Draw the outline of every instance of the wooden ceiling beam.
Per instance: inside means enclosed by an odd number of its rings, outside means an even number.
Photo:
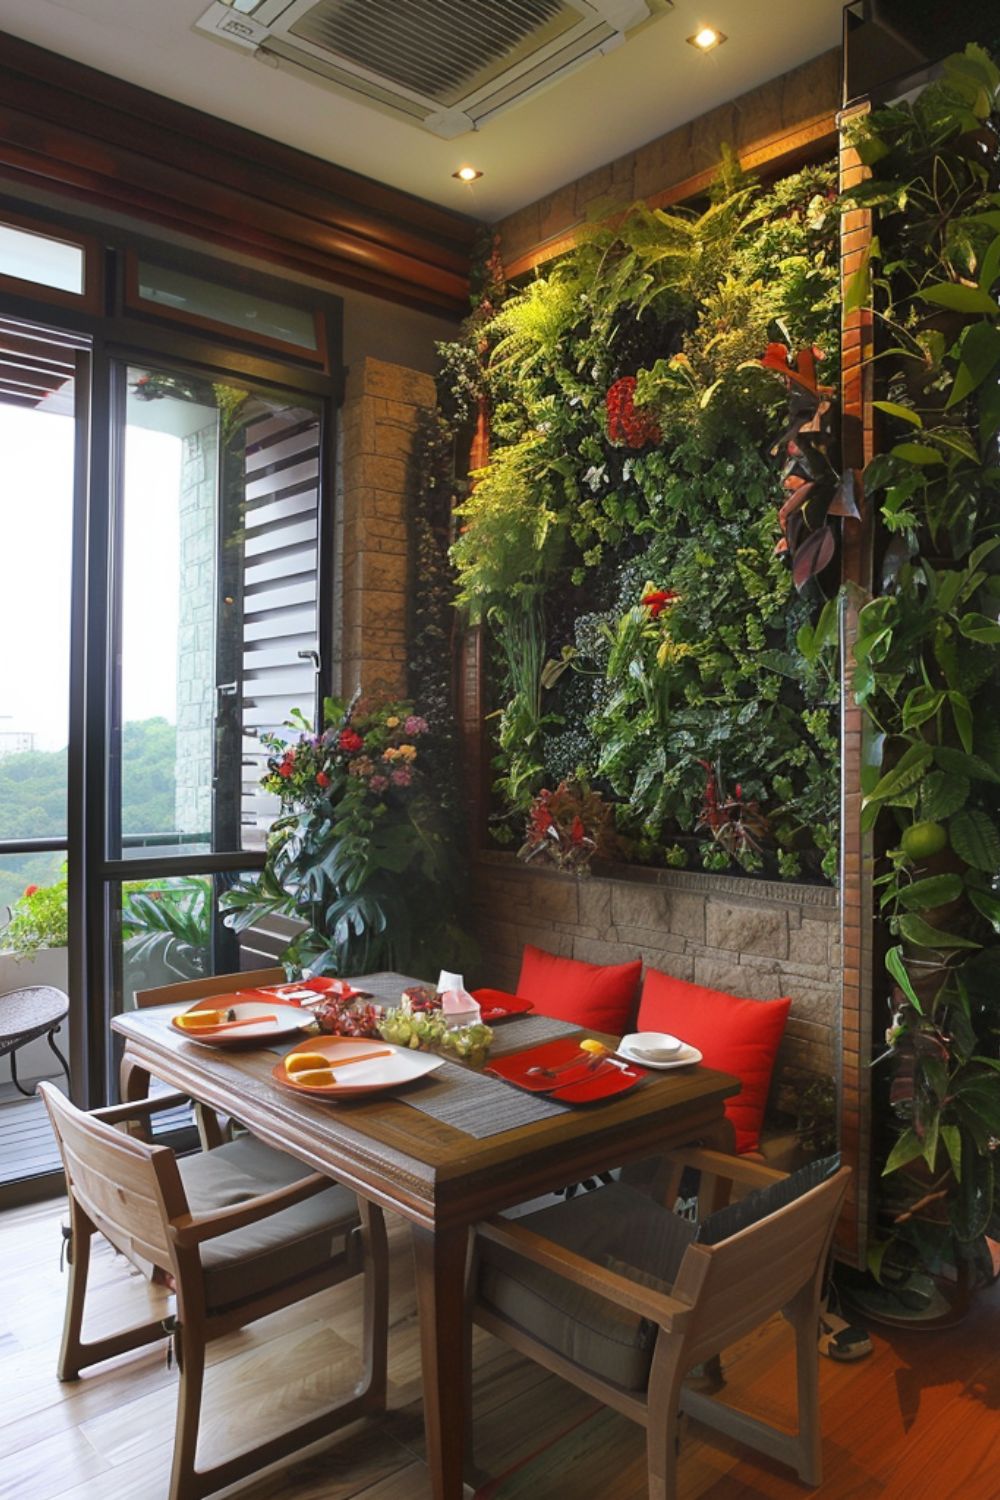
[[[419,305],[463,311],[467,308],[469,258],[478,226],[474,221],[12,37],[0,36],[0,170],[14,183],[25,180],[66,191],[93,204],[161,224],[329,280]]]

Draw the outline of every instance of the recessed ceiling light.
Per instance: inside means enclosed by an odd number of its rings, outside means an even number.
[[[483,175],[482,171],[470,165],[463,165],[451,175],[457,179],[465,183],[471,183],[479,179]]]
[[[706,52],[713,49],[727,40],[726,36],[715,28],[707,26],[700,29],[693,35],[687,39],[689,43],[702,51]]]

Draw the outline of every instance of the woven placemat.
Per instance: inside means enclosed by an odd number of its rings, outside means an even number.
[[[401,1101],[476,1139],[486,1139],[532,1123],[566,1113],[569,1107],[546,1097],[520,1091],[498,1079],[447,1062],[439,1069],[398,1097]]]
[[[508,1056],[555,1039],[580,1032],[581,1028],[575,1024],[540,1015],[530,1014],[499,1023],[494,1029],[494,1038],[490,1050],[490,1059]]]

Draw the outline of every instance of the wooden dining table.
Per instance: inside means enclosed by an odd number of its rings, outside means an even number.
[[[652,1159],[681,1144],[719,1138],[725,1099],[739,1090],[737,1079],[701,1066],[651,1073],[641,1086],[612,1099],[478,1139],[409,1105],[404,1092],[345,1102],[320,1101],[282,1087],[272,1076],[276,1055],[266,1048],[219,1049],[190,1040],[169,1026],[162,1007],[115,1016],[111,1027],[122,1038],[121,1089],[123,1101],[144,1097],[152,1076],[241,1123],[260,1138],[348,1186],[366,1200],[402,1215],[412,1226],[422,1363],[427,1457],[433,1500],[458,1500],[462,1496],[468,1383],[464,1285],[470,1229],[479,1221],[523,1202],[612,1169]],[[353,980],[360,989],[377,977],[382,994],[417,982],[405,976],[381,974]],[[505,1042],[516,1041],[516,1019],[504,1024]]]

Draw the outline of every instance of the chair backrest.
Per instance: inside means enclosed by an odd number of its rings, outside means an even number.
[[[147,1144],[76,1108],[57,1088],[43,1081],[39,1085],[63,1158],[68,1190],[94,1225],[124,1253],[168,1270],[175,1268],[167,1222],[189,1211],[173,1152],[166,1147]]]
[[[821,1277],[851,1170],[842,1169],[781,1208],[714,1245],[694,1244],[686,1251],[673,1288],[674,1294],[695,1307],[685,1335],[685,1363],[695,1364],[751,1331],[775,1312],[788,1305],[798,1293]]]
[[[285,970],[279,966],[183,981],[133,992],[136,1008],[140,1008],[181,1002],[230,993],[237,989],[244,989],[283,983],[286,978]]]

